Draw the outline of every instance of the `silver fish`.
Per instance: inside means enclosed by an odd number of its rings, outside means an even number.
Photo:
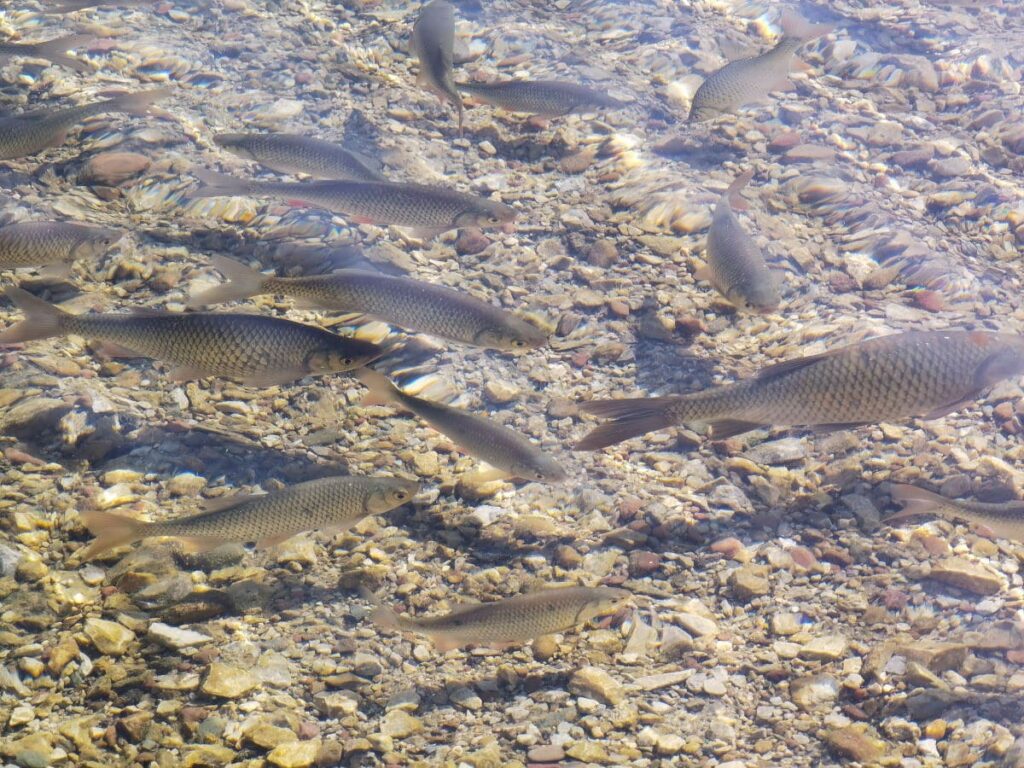
[[[441,100],[451,102],[457,108],[459,133],[463,131],[463,106],[461,96],[455,86],[453,74],[454,24],[454,7],[444,0],[434,0],[422,8],[413,28],[412,47],[419,60],[419,71],[416,83],[434,92]]]

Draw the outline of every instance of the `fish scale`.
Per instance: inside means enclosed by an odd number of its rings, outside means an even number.
[[[0,268],[8,269],[44,265],[70,261],[80,255],[99,255],[105,247],[120,238],[121,233],[116,230],[63,222],[21,222],[0,228]]]
[[[873,339],[819,355],[797,359],[769,367],[753,378],[689,395],[582,403],[583,411],[614,419],[581,440],[580,448],[602,447],[650,431],[681,424],[710,424],[714,437],[724,437],[764,426],[850,426],[919,417],[938,417],[978,397],[985,389],[1000,380],[1024,372],[1024,337],[1006,334],[957,330],[908,332]]]
[[[328,141],[292,134],[219,134],[213,138],[216,144],[274,170],[285,173],[304,173],[321,179],[376,181],[386,180],[378,171],[371,167],[372,160]]]
[[[459,607],[444,616],[422,617],[396,616],[399,629],[443,637],[455,643],[494,644],[524,642],[540,636],[568,630],[610,610],[630,595],[624,590],[605,587],[562,587],[542,590],[494,602]]]

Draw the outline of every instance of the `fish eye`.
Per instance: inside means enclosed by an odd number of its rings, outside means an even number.
[[[351,365],[355,362],[353,358],[351,357],[344,357],[341,362],[345,365]]]
[[[407,497],[407,493],[403,491],[397,491],[395,494],[395,498],[400,501],[404,501]]]
[[[493,225],[497,225],[501,223],[501,219],[495,215],[490,215],[487,220],[489,224]]]
[[[534,475],[535,479],[540,480],[544,480],[545,478],[545,474],[544,472],[540,470],[535,470]]]
[[[521,339],[512,339],[512,345],[517,348],[522,348],[526,346],[526,342]]]

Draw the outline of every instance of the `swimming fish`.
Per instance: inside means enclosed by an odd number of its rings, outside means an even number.
[[[470,94],[477,99],[509,111],[549,117],[558,117],[596,107],[623,108],[626,103],[593,89],[570,82],[552,81],[509,80],[504,82],[482,83],[456,83],[457,88]]]
[[[114,548],[152,537],[175,537],[191,551],[203,551],[230,542],[246,543],[254,540],[258,547],[272,546],[304,531],[325,530],[335,533],[347,530],[365,517],[384,513],[409,501],[420,490],[417,482],[397,478],[344,476],[324,478],[296,484],[279,491],[263,494],[239,494],[216,500],[201,513],[164,521],[148,522],[100,510],[80,512],[83,522],[96,539],[79,553],[82,561],[92,559]]]
[[[216,144],[241,157],[255,161],[266,167],[279,172],[291,174],[302,173],[321,179],[365,181],[388,181],[380,172],[381,162],[329,141],[293,134],[252,134],[224,133],[213,136]]]
[[[371,621],[382,628],[428,636],[440,652],[471,644],[501,647],[522,644],[541,636],[568,631],[595,618],[615,611],[631,594],[626,590],[614,588],[570,586],[545,589],[487,603],[462,605],[442,616],[412,617],[398,614],[386,607],[378,606],[370,616]]]
[[[80,10],[101,7],[130,7],[142,5],[152,5],[153,0],[42,0],[41,5],[44,13],[64,14],[76,12]]]
[[[174,365],[168,376],[178,381],[213,376],[233,377],[253,386],[270,386],[287,383],[306,376],[353,370],[379,357],[385,351],[372,343],[338,336],[323,329],[269,316],[225,313],[178,313],[148,310],[129,313],[99,313],[73,315],[14,286],[6,288],[6,294],[26,315],[24,320],[0,333],[0,345],[73,334],[109,345],[123,355],[134,354],[159,359]]]
[[[30,267],[45,267],[44,271],[54,275],[69,273],[71,262],[80,259],[95,259],[103,255],[124,236],[124,232],[114,229],[67,222],[45,221],[27,221],[0,227],[0,269],[14,269]]]
[[[169,89],[157,89],[150,91],[119,95],[110,99],[58,110],[44,109],[35,110],[10,117],[0,117],[0,161],[30,156],[63,143],[69,130],[91,116],[117,112],[144,115],[154,102],[169,95]]]
[[[442,101],[450,102],[457,108],[459,133],[463,132],[463,106],[461,96],[455,86],[453,70],[454,26],[454,7],[444,0],[433,0],[422,8],[413,28],[412,37],[412,48],[419,61],[417,84],[434,92]]]
[[[831,31],[832,25],[812,25],[788,9],[783,11],[780,23],[783,30],[783,36],[772,50],[758,56],[730,62],[707,77],[697,90],[693,98],[688,119],[690,123],[706,121],[737,110],[745,105],[769,101],[769,92],[792,89],[789,74],[793,55],[804,44]]]
[[[473,346],[508,351],[519,351],[537,347],[545,343],[547,335],[538,328],[512,314],[460,291],[411,279],[352,269],[317,276],[285,278],[264,275],[230,258],[216,256],[211,259],[214,266],[229,279],[228,283],[204,291],[191,299],[188,306],[194,308],[243,299],[260,294],[278,294],[292,297],[305,304],[328,309],[362,313],[409,330],[425,333]]]
[[[904,506],[902,510],[884,518],[883,522],[890,524],[903,519],[920,515],[936,516],[948,520],[963,520],[978,528],[986,529],[1001,538],[1024,542],[1024,501],[1014,501],[998,503],[988,503],[969,500],[951,499],[912,485],[894,484],[891,488],[892,499]]]
[[[786,361],[766,368],[752,378],[690,394],[662,397],[596,401],[580,404],[580,410],[612,421],[592,431],[577,444],[578,450],[600,449],[641,434],[683,424],[708,424],[714,439],[722,439],[766,426],[791,427],[806,426],[824,430],[849,428],[886,421],[897,421],[916,417],[934,419],[968,406],[998,381],[1024,373],[1024,336],[965,330],[907,332],[875,338],[819,354]]]
[[[31,43],[14,43],[6,42],[0,43],[0,60],[17,56],[46,59],[55,64],[59,64],[83,73],[92,71],[87,63],[67,55],[66,51],[78,48],[95,40],[95,36],[86,34],[73,34],[51,40]]]
[[[738,194],[753,176],[753,170],[748,170],[739,176],[724,193],[716,206],[706,243],[707,264],[694,275],[699,280],[708,280],[725,298],[742,311],[769,313],[777,309],[781,301],[778,282],[769,269],[759,248],[739,223],[732,209],[746,210],[747,205]]]
[[[361,402],[363,406],[389,404],[400,406],[426,421],[432,427],[448,437],[469,454],[488,463],[495,471],[478,473],[479,479],[518,478],[536,482],[557,483],[566,480],[569,476],[558,463],[523,436],[508,428],[477,415],[446,405],[430,401],[404,393],[382,374],[370,368],[365,368],[355,374],[370,391]]]
[[[504,204],[441,187],[395,182],[319,181],[297,182],[277,182],[244,180],[218,173],[198,172],[202,184],[190,197],[242,196],[265,197],[287,201],[298,201],[347,216],[352,222],[411,227],[423,232],[436,233],[467,227],[493,228],[510,226],[515,218],[515,211]]]

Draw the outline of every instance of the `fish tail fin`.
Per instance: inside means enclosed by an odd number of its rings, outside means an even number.
[[[903,509],[884,518],[883,522],[895,521],[922,515],[936,515],[939,507],[947,501],[944,497],[916,486],[904,484],[893,484],[890,490],[893,501],[903,505]]]
[[[734,210],[746,211],[749,207],[748,203],[738,194],[744,189],[754,176],[754,171],[752,168],[746,170],[734,179],[723,195],[723,201],[727,201]]]
[[[806,42],[828,34],[836,27],[831,24],[812,24],[797,13],[787,8],[782,13],[780,20],[780,25],[786,37]]]
[[[383,374],[369,367],[364,367],[353,371],[354,374],[369,390],[360,402],[362,406],[393,404],[400,400],[401,391]]]
[[[460,138],[463,134],[464,128],[464,107],[461,95],[453,86],[452,91],[452,99],[457,111],[458,129]]]
[[[83,73],[92,71],[86,62],[67,56],[66,51],[78,48],[95,40],[95,36],[87,34],[72,34],[37,44],[36,52],[40,57]]]
[[[236,260],[222,256],[212,256],[211,261],[213,266],[227,278],[227,282],[196,294],[190,298],[186,306],[191,310],[211,305],[242,300],[261,293],[266,277],[259,272]]]
[[[23,320],[0,333],[0,344],[12,344],[62,335],[62,318],[69,316],[67,312],[15,286],[8,286],[5,290],[6,296],[26,315]]]
[[[676,421],[669,408],[679,400],[675,397],[648,398],[621,399],[596,401],[580,404],[580,410],[599,417],[612,419],[612,421],[596,428],[581,439],[575,446],[577,450],[597,450],[649,432],[660,430],[674,425]]]
[[[230,175],[204,169],[194,168],[189,172],[199,180],[200,184],[199,188],[189,193],[190,198],[199,198],[223,196],[244,196],[259,192],[264,183],[250,180],[240,179]]]
[[[115,108],[130,114],[143,115],[159,100],[167,97],[172,93],[172,88],[159,88],[146,91],[115,96],[106,107],[110,109]]]
[[[121,545],[129,544],[144,538],[143,530],[148,523],[101,510],[89,510],[79,513],[83,523],[96,539],[78,553],[80,561],[87,561]]]

